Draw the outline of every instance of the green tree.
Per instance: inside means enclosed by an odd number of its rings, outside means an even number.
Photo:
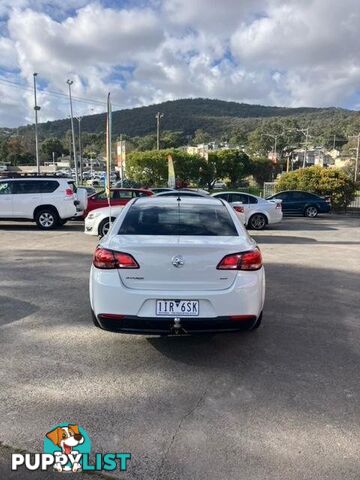
[[[233,149],[229,149],[227,150],[221,150],[209,154],[210,159],[215,162],[217,171],[217,178],[228,178],[230,181],[230,186],[234,188],[238,186],[241,181],[247,176],[251,174],[251,161],[248,155],[241,151]],[[213,157],[217,157],[215,161]]]
[[[61,141],[57,138],[51,137],[53,138],[48,138],[43,141],[41,145],[41,150],[44,154],[45,155],[47,160],[52,160],[52,156],[54,151],[55,157],[56,158],[60,156],[61,156],[64,151],[64,147]]]
[[[294,190],[294,189],[312,192],[320,195],[331,196],[332,206],[336,209],[345,208],[355,198],[356,186],[352,180],[342,169],[336,168],[328,168],[316,166],[306,168],[283,174],[276,185],[276,191],[287,190]]]
[[[206,132],[202,129],[197,129],[194,134],[194,136],[192,140],[192,142],[194,145],[203,144],[209,143],[211,140],[211,136]]]
[[[272,161],[266,158],[260,158],[252,161],[252,170],[251,172],[257,184],[262,187],[263,183],[267,182],[272,180],[274,173],[275,167],[272,162]]]

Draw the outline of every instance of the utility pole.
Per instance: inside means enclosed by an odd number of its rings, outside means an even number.
[[[68,84],[69,93],[70,111],[71,126],[72,132],[72,139],[73,153],[75,165],[75,180],[76,186],[78,183],[78,164],[76,152],[75,139],[74,125],[73,116],[72,97],[71,94],[71,86],[73,83],[73,81],[68,79],[66,83]]]
[[[273,150],[274,154],[273,156],[275,160],[275,162],[273,162],[272,175],[272,181],[274,177],[274,163],[277,163],[277,139],[285,133],[283,132],[279,134],[268,134],[266,133],[261,135],[266,136],[267,136],[273,139],[274,141],[274,145]]]
[[[81,123],[82,117],[80,116],[78,117],[77,117],[79,129],[78,131],[79,131],[78,135],[79,137],[78,142],[79,140],[79,159],[80,173],[79,171],[80,177],[80,181],[82,184],[83,178],[83,170],[82,157],[82,153],[81,134]]]
[[[160,119],[163,118],[164,114],[157,112],[157,115],[156,113],[155,117],[157,121],[157,150],[160,150]]]
[[[356,156],[355,165],[354,180],[355,184],[357,181],[357,176],[358,168],[359,158],[360,140],[360,132],[357,136],[357,143]]]
[[[357,176],[359,163],[360,149],[360,133],[357,134],[359,135],[355,135],[348,138],[357,138],[357,147],[350,150],[356,150],[355,166],[354,177],[354,181],[356,184],[357,180]]]
[[[36,162],[37,174],[40,174],[40,167],[39,154],[38,133],[38,112],[41,108],[37,105],[37,101],[36,80],[36,76],[39,74],[35,72],[33,73],[34,93],[34,102],[35,122],[35,142]]]

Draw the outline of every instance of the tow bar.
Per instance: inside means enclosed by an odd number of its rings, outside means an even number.
[[[183,333],[187,334],[188,332],[183,328],[181,324],[181,320],[179,317],[175,317],[174,320],[174,324],[171,329],[175,335],[179,335]]]

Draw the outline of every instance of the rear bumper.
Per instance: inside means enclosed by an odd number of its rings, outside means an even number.
[[[188,330],[198,330],[213,331],[221,329],[228,330],[236,330],[248,327],[243,320],[230,320],[234,315],[248,316],[250,323],[257,319],[263,309],[265,293],[265,277],[263,268],[257,271],[239,272],[233,285],[229,289],[210,291],[175,291],[163,290],[159,291],[128,289],[122,285],[117,270],[100,270],[92,266],[91,271],[89,288],[91,308],[103,327],[115,331],[146,330],[161,330],[166,333],[174,322],[174,316],[162,317],[156,317],[156,299],[182,299],[199,301],[199,317],[181,317],[181,323],[188,326]],[[112,315],[117,317],[115,324],[108,321]],[[108,319],[101,318],[101,314],[108,314]]]
[[[176,329],[174,319],[168,318],[126,316],[120,319],[106,318],[100,314],[96,317],[97,326],[105,330],[118,333],[167,335],[182,334],[220,333],[241,331],[250,329],[255,323],[258,318],[254,315],[249,315],[245,318],[240,320],[235,320],[228,317],[202,318],[182,318],[180,324],[180,328]]]

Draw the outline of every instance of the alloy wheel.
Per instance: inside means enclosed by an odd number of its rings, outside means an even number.
[[[43,212],[39,217],[39,221],[40,225],[44,228],[51,228],[54,224],[55,223],[55,219],[53,215],[51,213],[47,212]]]
[[[306,216],[312,218],[316,217],[318,213],[318,211],[316,207],[310,206],[311,207],[307,207],[306,212]]]
[[[264,228],[266,224],[266,220],[264,216],[260,214],[256,214],[251,217],[251,227],[256,230],[260,230]]]

